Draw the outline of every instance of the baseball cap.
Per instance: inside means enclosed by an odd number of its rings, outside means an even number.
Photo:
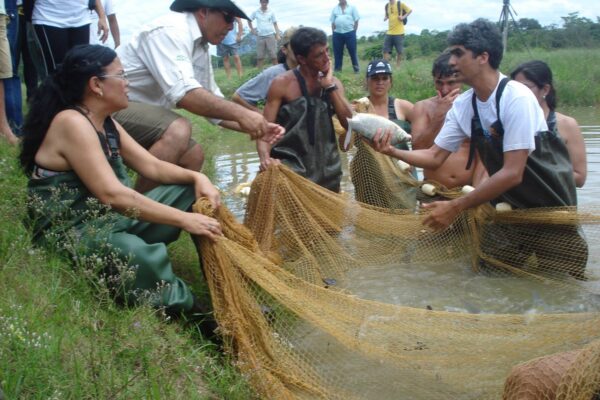
[[[233,0],[175,0],[170,7],[171,10],[177,12],[194,11],[200,8],[218,9],[229,12],[231,15],[249,20],[249,18],[242,9],[237,6]]]
[[[385,60],[374,60],[369,63],[367,67],[366,74],[367,77],[371,77],[378,74],[387,74],[391,75],[392,73],[391,65]]]
[[[290,43],[291,38],[298,28],[294,26],[287,29],[283,34],[280,40],[279,46],[281,47],[285,46]]]

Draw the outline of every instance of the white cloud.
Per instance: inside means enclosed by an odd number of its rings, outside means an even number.
[[[493,21],[498,21],[503,5],[503,0],[468,0],[444,2],[437,0],[413,0],[405,3],[414,9],[406,29],[408,33],[419,33],[424,29],[443,31],[451,29],[455,25],[462,22],[469,22],[479,17],[487,18]],[[600,14],[600,1],[570,0],[513,0],[511,4],[516,13],[515,18],[535,18],[544,26],[552,24],[562,25],[561,17],[573,12],[579,12],[581,16],[595,20]],[[313,26],[325,30],[329,35],[330,29],[329,19],[332,8],[337,4],[337,0],[270,0],[269,6],[275,11],[281,30],[293,25]],[[167,12],[172,1],[166,0],[112,0],[118,5],[117,14],[124,44],[139,26]],[[375,32],[387,29],[387,23],[383,21],[385,0],[355,0],[348,3],[357,7],[361,18],[358,31],[358,36],[369,36]],[[259,7],[259,0],[239,0],[235,2],[249,14]]]

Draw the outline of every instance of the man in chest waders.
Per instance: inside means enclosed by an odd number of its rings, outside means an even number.
[[[444,125],[430,148],[410,152],[396,149],[390,145],[390,134],[376,135],[372,145],[377,151],[394,156],[416,166],[432,169],[438,168],[452,152],[459,150],[462,141],[471,138],[469,168],[476,150],[489,175],[473,192],[454,200],[434,202],[423,207],[430,211],[422,223],[435,231],[441,231],[448,227],[460,212],[487,202],[494,204],[501,202],[509,203],[513,209],[576,206],[577,202],[571,163],[564,143],[556,134],[549,132],[542,110],[526,86],[508,79],[498,71],[502,56],[501,36],[495,25],[483,18],[470,23],[457,25],[448,37],[451,56],[450,63],[459,78],[472,88],[456,99],[446,117]],[[551,224],[506,224],[496,223],[484,227],[480,239],[484,259],[480,260],[480,267],[490,267],[488,260],[499,261],[493,263],[496,268],[505,265],[524,269],[528,258],[534,253],[537,260],[536,271],[565,271],[579,279],[583,279],[588,254],[586,241],[580,236],[577,225]]]
[[[327,37],[323,31],[313,28],[304,27],[297,30],[291,38],[291,46],[299,66],[278,76],[271,83],[264,109],[264,117],[271,122],[275,121],[286,129],[284,137],[273,146],[265,142],[257,143],[261,171],[265,170],[270,164],[282,162],[300,175],[334,192],[339,192],[342,173],[339,152],[331,118],[335,113],[346,130],[347,118],[351,118],[351,108],[344,95],[344,89],[340,81],[334,76],[328,52]]]

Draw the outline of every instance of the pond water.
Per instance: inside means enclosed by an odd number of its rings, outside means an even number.
[[[600,310],[600,265],[588,265],[588,271],[593,275],[592,283],[577,284],[558,289],[554,286],[517,278],[491,278],[472,273],[469,265],[465,264],[429,265],[420,266],[418,270],[406,268],[374,267],[367,270],[353,271],[345,280],[348,284],[347,289],[362,298],[422,308],[429,306],[438,310],[477,313],[521,313],[576,312]],[[238,135],[222,135],[218,147],[221,153],[214,157],[216,175],[214,181],[224,192],[223,202],[242,221],[245,210],[245,198],[233,193],[237,185],[252,180],[258,171],[259,160],[254,147],[245,137]],[[566,114],[574,116],[580,124],[585,138],[588,160],[588,175],[585,187],[578,190],[579,204],[596,204],[600,196],[600,107],[582,107],[566,110]],[[346,173],[341,190],[352,192],[353,188]],[[595,246],[590,245],[590,259],[600,259],[600,254],[595,254]],[[580,285],[586,285],[588,290],[582,290]],[[343,163],[347,164],[345,157]]]

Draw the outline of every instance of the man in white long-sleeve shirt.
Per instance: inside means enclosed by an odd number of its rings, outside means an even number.
[[[223,127],[247,133],[254,139],[260,138],[274,143],[284,132],[279,125],[267,122],[261,114],[247,109],[225,99],[215,81],[209,53],[209,44],[219,44],[233,27],[235,17],[248,18],[245,13],[230,0],[175,0],[170,7],[174,12],[150,24],[135,34],[131,42],[119,48],[118,53],[129,82],[130,107],[115,114],[115,119],[141,144],[157,157],[189,169],[200,170],[204,157],[201,146],[191,139],[191,123],[173,111],[172,108],[181,108],[197,115],[206,117]],[[153,188],[156,184],[141,177],[136,184],[136,190],[143,192]]]

